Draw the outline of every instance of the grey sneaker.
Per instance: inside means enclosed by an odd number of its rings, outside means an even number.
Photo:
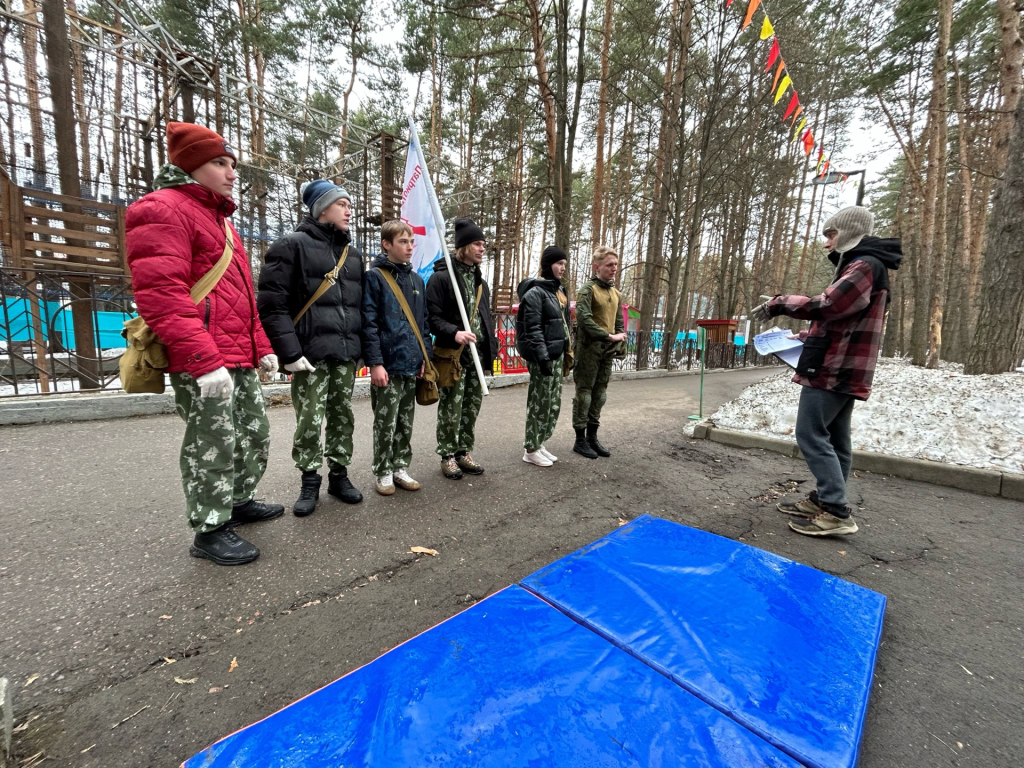
[[[794,502],[781,502],[777,504],[777,509],[781,512],[798,517],[810,519],[824,511],[816,502],[814,497],[810,497]]]
[[[840,518],[823,510],[809,519],[793,520],[789,522],[789,527],[796,532],[804,535],[817,536],[854,534],[860,529],[853,517]]]

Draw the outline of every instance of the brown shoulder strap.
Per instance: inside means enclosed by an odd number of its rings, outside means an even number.
[[[408,321],[412,328],[419,343],[424,360],[428,360],[425,345],[417,322],[408,303],[394,278],[389,272],[378,267],[376,269],[382,276],[389,286],[399,303]]]
[[[329,272],[325,274],[324,279],[313,295],[301,310],[293,319],[293,325],[296,325],[298,322],[314,303],[331,287],[336,283],[339,275],[347,259],[349,247],[350,246],[346,245],[335,267]]]
[[[191,288],[190,293],[193,303],[198,304],[212,291],[226,271],[232,258],[234,247],[234,242],[233,234],[227,219],[224,219],[224,227],[226,240],[223,252],[217,263]]]

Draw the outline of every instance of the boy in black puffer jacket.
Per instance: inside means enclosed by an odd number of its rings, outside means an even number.
[[[415,333],[395,295],[382,273],[386,271],[396,282],[417,321],[428,359],[432,350],[427,318],[425,281],[410,267],[413,250],[413,233],[409,225],[399,220],[390,220],[382,226],[382,247],[385,253],[375,259],[364,280],[362,312],[364,324],[364,355],[371,372],[371,404],[374,414],[373,440],[374,450],[373,471],[376,477],[376,490],[382,495],[392,495],[396,485],[406,490],[418,490],[421,485],[406,472],[411,460],[411,439],[415,407],[416,378],[423,377],[425,360]]]
[[[329,468],[328,493],[351,505],[362,501],[362,495],[349,481],[347,469],[352,457],[354,419],[351,405],[357,361],[361,356],[361,317],[363,258],[359,250],[351,245],[348,231],[352,205],[348,191],[325,180],[317,180],[302,186],[303,203],[309,211],[295,231],[276,240],[269,249],[260,275],[257,305],[262,324],[284,369],[292,374],[291,392],[296,421],[291,457],[302,474],[301,492],[292,509],[296,516],[307,516],[315,510],[321,484],[320,470],[325,453]],[[321,295],[312,301],[329,274],[331,278]],[[326,419],[326,441],[321,447],[321,428]]]
[[[549,467],[558,459],[543,446],[554,432],[560,410],[563,373],[563,359],[568,346],[568,301],[559,282],[566,268],[566,253],[556,246],[549,246],[543,251],[539,278],[528,278],[522,281],[517,290],[520,300],[516,323],[517,348],[526,362],[530,373],[523,461],[539,466]]]

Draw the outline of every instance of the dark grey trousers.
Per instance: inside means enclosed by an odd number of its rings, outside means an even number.
[[[855,400],[853,396],[803,386],[800,398],[796,426],[796,440],[808,466],[816,480],[819,503],[830,512],[839,517],[848,517],[846,487],[852,464],[851,422]]]

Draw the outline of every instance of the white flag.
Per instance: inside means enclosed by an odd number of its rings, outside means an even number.
[[[401,205],[401,219],[412,227],[414,235],[414,250],[411,264],[413,268],[426,281],[433,272],[433,263],[443,256],[442,244],[445,236],[443,219],[434,216],[430,180],[415,125],[410,118],[410,136]],[[440,222],[441,231],[436,222]]]

